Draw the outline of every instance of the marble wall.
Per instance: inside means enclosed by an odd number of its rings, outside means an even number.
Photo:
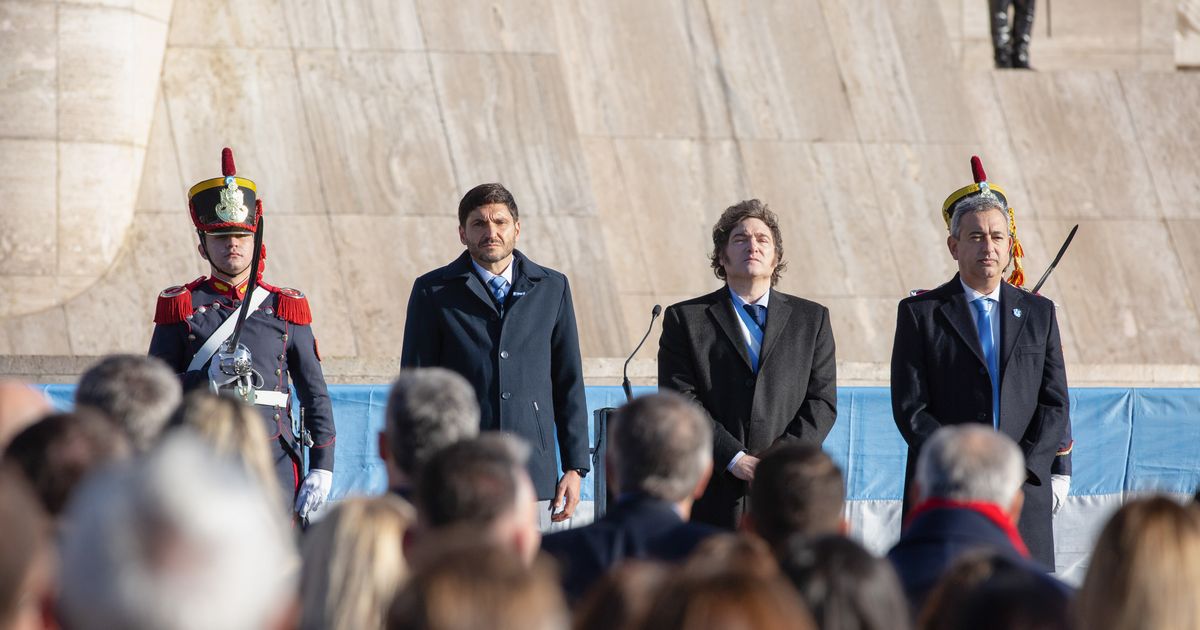
[[[779,287],[830,306],[840,361],[877,365],[890,357],[896,302],[913,288],[936,286],[953,273],[939,207],[947,193],[970,182],[969,156],[981,154],[991,177],[1011,191],[1031,278],[1038,277],[1073,224],[1082,226],[1073,247],[1043,292],[1058,302],[1067,358],[1074,365],[1200,364],[1200,344],[1179,342],[1199,334],[1200,258],[1189,237],[1200,237],[1200,180],[1194,173],[1200,129],[1190,112],[1200,93],[1200,77],[1170,71],[1174,28],[1159,0],[1055,0],[1055,13],[1085,2],[1100,13],[1078,23],[1056,20],[1054,38],[1113,43],[1139,60],[1115,65],[1090,54],[1045,55],[1047,73],[995,72],[971,60],[981,40],[977,2],[897,3],[880,0],[683,0],[676,2],[549,0],[177,0],[89,2],[0,1],[0,169],[0,329],[0,353],[69,356],[145,350],[157,291],[205,273],[186,212],[186,188],[218,173],[221,147],[234,146],[240,173],[256,180],[265,205],[269,281],[310,294],[323,355],[387,366],[398,353],[412,279],[458,255],[455,208],[463,191],[482,181],[503,181],[521,205],[523,252],[571,277],[586,358],[622,356],[641,338],[653,303],[667,304],[719,287],[708,266],[711,224],[726,206],[751,196],[765,199],[781,216],[789,268]]]

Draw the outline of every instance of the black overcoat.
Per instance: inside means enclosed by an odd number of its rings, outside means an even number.
[[[758,374],[754,372],[727,286],[712,293],[670,306],[665,312],[658,356],[659,388],[674,390],[697,401],[712,417],[714,432],[714,473],[705,493],[693,508],[693,520],[732,529],[744,512],[748,485],[725,469],[736,453],[743,450],[757,457],[777,442],[796,440],[820,446],[836,419],[836,380],[835,347],[827,307],[771,289]]]
[[[458,259],[415,280],[408,305],[401,361],[402,367],[443,367],[459,373],[475,387],[481,409],[481,429],[506,431],[524,438],[532,448],[528,468],[539,499],[552,499],[561,471],[576,469],[590,470],[586,402],[576,321],[568,281],[563,274],[536,264],[518,251],[514,251],[514,275],[505,306],[502,310],[475,271],[468,253],[464,251]],[[556,465],[555,438],[562,455],[561,468]]]
[[[905,480],[905,513],[910,506],[912,481],[921,445],[942,425],[974,422],[992,425],[992,390],[971,307],[958,276],[936,289],[900,301],[891,364],[891,393],[894,421],[909,446]],[[1064,361],[1054,305],[1049,299],[1002,284],[1000,299],[1000,416],[998,429],[1017,443],[1025,457],[1027,479],[1024,485],[1025,501],[1018,528],[1033,557],[1049,569],[1055,567],[1051,510],[1053,502],[1050,479],[1055,458],[1069,426],[1069,401]]]

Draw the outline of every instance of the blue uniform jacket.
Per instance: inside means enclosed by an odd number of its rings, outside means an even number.
[[[313,445],[310,451],[310,467],[333,471],[335,430],[332,408],[323,374],[306,298],[298,291],[260,284],[256,291],[266,290],[271,293],[257,310],[248,315],[240,342],[251,351],[254,369],[265,379],[262,389],[289,392],[289,378],[295,383],[298,402],[289,397],[287,409],[256,405],[267,423],[268,433],[276,450],[284,448],[277,441],[281,435],[298,454],[291,424],[292,407],[304,407],[304,423],[312,435]],[[149,354],[165,360],[180,376],[186,390],[208,386],[208,365],[189,373],[186,368],[204,343],[226,319],[236,314],[241,302],[239,291],[218,280],[202,277],[185,286],[169,288],[160,295]],[[299,469],[284,487],[297,487]]]

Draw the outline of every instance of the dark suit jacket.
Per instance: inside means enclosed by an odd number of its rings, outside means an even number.
[[[707,295],[670,306],[665,312],[658,356],[659,387],[676,391],[702,404],[713,421],[715,471],[707,489],[693,510],[693,520],[733,529],[745,508],[746,484],[725,469],[735,454],[742,450],[757,456],[778,441],[798,440],[820,446],[836,419],[836,373],[834,340],[827,309],[820,304],[771,290],[758,374],[754,372],[727,286]]]
[[[968,552],[979,551],[993,552],[1046,578],[1048,587],[1066,589],[1065,585],[1045,575],[1044,570],[1021,555],[998,526],[981,514],[970,509],[952,508],[940,508],[920,515],[910,523],[895,546],[888,552],[888,558],[894,567],[913,609],[919,611],[928,595],[944,572],[958,559]]]
[[[547,535],[543,538],[542,548],[559,562],[565,591],[572,602],[580,599],[595,582],[616,564],[627,559],[649,559],[670,562],[683,561],[704,538],[722,530],[707,525],[685,522],[675,511],[670,503],[642,495],[620,500],[604,517],[589,525]]]
[[[516,251],[512,284],[503,313],[477,274],[467,252],[448,265],[421,276],[415,281],[408,306],[401,362],[402,367],[441,366],[462,374],[475,388],[481,408],[481,429],[507,431],[523,437],[532,447],[528,468],[539,499],[552,499],[559,476],[554,447],[556,434],[564,470],[590,469],[585,393],[576,322],[568,282],[563,274],[538,265]]]
[[[900,301],[891,365],[891,391],[894,420],[909,446],[905,483],[905,513],[909,507],[910,487],[921,446],[942,425],[975,422],[991,425],[992,391],[971,307],[957,275],[948,284]],[[1028,477],[1024,485],[1025,503],[1018,527],[1034,558],[1052,570],[1055,564],[1051,520],[1052,498],[1050,480],[1052,466],[1069,422],[1067,380],[1053,302],[1002,283],[1000,298],[1000,416],[998,429],[1016,442],[1024,454]]]

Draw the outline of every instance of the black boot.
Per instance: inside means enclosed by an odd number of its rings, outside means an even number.
[[[1036,0],[1016,0],[1012,32],[1012,50],[1010,58],[1013,68],[1030,69],[1029,50],[1034,21]]]
[[[989,0],[991,20],[991,33],[993,41],[995,68],[1012,68],[1011,40],[1008,25],[1008,7],[1012,0]]]

